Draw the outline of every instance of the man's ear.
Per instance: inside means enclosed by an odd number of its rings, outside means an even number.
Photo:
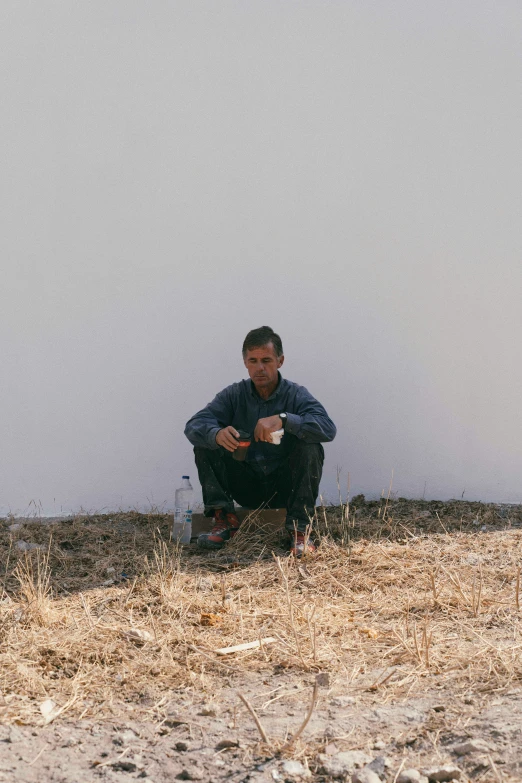
[[[284,355],[282,355],[279,357],[279,361],[278,368],[279,368],[283,365],[284,361]]]

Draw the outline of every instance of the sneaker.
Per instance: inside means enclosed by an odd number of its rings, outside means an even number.
[[[301,557],[306,554],[314,553],[317,549],[309,535],[299,531],[297,531],[291,535],[290,544],[290,554],[296,557]]]
[[[198,546],[202,548],[213,549],[219,549],[223,547],[227,541],[231,540],[237,532],[240,524],[236,515],[232,512],[224,513],[223,509],[216,509],[214,513],[214,525],[210,532],[200,534],[198,538]]]

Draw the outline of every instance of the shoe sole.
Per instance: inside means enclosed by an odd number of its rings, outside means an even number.
[[[226,542],[216,542],[208,541],[208,539],[198,539],[197,546],[198,544],[198,548],[209,549],[220,549],[224,547]]]

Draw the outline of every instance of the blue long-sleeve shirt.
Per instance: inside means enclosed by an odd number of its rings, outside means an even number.
[[[258,420],[284,412],[288,415],[285,432],[310,443],[318,443],[332,441],[336,434],[336,428],[325,409],[309,392],[306,388],[283,378],[279,375],[278,386],[267,400],[262,400],[250,379],[232,384],[217,394],[213,400],[189,420],[185,428],[185,435],[194,446],[217,449],[216,436],[219,430],[230,425],[253,435]],[[280,445],[252,441],[246,459],[252,468],[266,475],[277,469],[282,462],[287,459],[290,446],[290,439],[283,437]]]

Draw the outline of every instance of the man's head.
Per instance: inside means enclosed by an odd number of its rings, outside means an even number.
[[[278,371],[284,361],[283,349],[281,339],[270,327],[263,326],[249,332],[244,341],[242,350],[244,363],[251,379],[259,393],[271,393],[276,388],[278,380]]]

